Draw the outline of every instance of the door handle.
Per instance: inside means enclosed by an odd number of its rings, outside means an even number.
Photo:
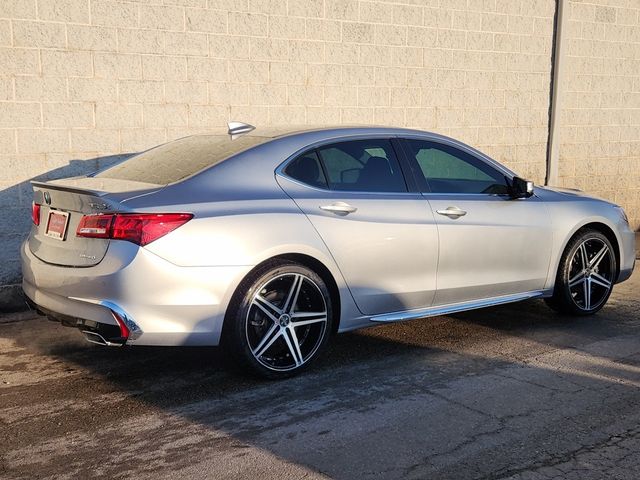
[[[329,205],[320,206],[319,208],[326,211],[339,215],[344,216],[357,211],[357,208],[350,205],[344,202],[335,202]]]
[[[456,219],[467,214],[467,212],[457,207],[453,206],[451,206],[444,210],[437,210],[436,213],[454,219]]]

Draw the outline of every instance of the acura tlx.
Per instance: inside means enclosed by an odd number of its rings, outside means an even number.
[[[88,176],[33,183],[33,226],[22,248],[23,288],[31,304],[42,314],[80,330],[89,341],[104,345],[223,345],[244,368],[271,379],[302,372],[324,350],[332,334],[379,324],[439,315],[540,297],[552,308],[570,315],[590,315],[605,306],[614,285],[629,278],[634,268],[635,238],[622,207],[570,190],[536,186],[475,149],[450,138],[418,130],[374,127],[341,127],[303,130],[256,130],[250,125],[232,122],[227,135],[196,135],[164,144]]]

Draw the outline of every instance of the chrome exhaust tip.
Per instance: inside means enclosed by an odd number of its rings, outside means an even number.
[[[116,343],[106,340],[103,336],[98,333],[86,330],[81,331],[88,342],[104,346],[108,346],[119,347],[123,345],[122,343]]]

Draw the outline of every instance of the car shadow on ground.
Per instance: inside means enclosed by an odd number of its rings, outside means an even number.
[[[576,348],[615,336],[638,333],[627,311],[622,321],[616,321],[616,305],[605,315],[577,319],[554,314],[540,300],[380,327],[336,336],[326,354],[305,375],[280,382],[264,381],[242,375],[229,362],[223,350],[216,348],[133,348],[111,349],[83,343],[78,333],[60,326],[61,338],[18,337],[18,343],[82,373],[77,381],[81,403],[71,412],[60,412],[67,429],[85,431],[99,443],[110,440],[114,427],[108,421],[111,414],[123,415],[124,425],[132,425],[127,412],[142,418],[154,411],[167,423],[156,427],[137,424],[141,431],[126,433],[127,451],[100,452],[100,471],[114,475],[123,462],[132,462],[143,451],[157,461],[138,466],[140,473],[152,475],[191,468],[189,464],[223,435],[229,445],[255,447],[276,457],[335,478],[361,478],[393,468],[394,462],[420,464],[432,473],[446,467],[454,471],[453,465],[439,465],[456,452],[447,444],[462,445],[484,428],[497,429],[518,416],[524,402],[527,408],[552,417],[543,403],[550,401],[560,414],[570,404],[571,388],[609,388],[609,380],[568,371],[560,372],[527,363],[519,357],[542,355],[558,347]],[[513,370],[515,376],[522,374],[540,384],[566,382],[568,396],[559,406],[545,389],[539,399],[519,399],[494,408],[522,384],[504,374]],[[51,469],[70,469],[81,476],[95,466],[82,455],[97,447],[95,443],[78,442],[75,450],[50,463]],[[511,462],[503,444],[502,450],[486,451],[490,472],[508,471]],[[96,415],[92,398],[118,394],[122,398],[121,407]],[[190,428],[204,430],[186,445],[170,425],[181,423],[185,437]],[[536,430],[560,428],[544,424],[541,417],[540,424],[518,434],[520,439],[541,434]],[[375,440],[378,430],[388,437],[384,453],[375,453]],[[450,403],[442,399],[457,395],[457,389],[467,395]],[[554,453],[537,450],[538,459]],[[52,395],[71,395],[62,389]],[[615,385],[620,389],[630,389],[630,385]],[[624,377],[624,370],[610,372]]]
[[[383,325],[364,330],[334,335],[327,351],[306,374],[282,383],[299,382],[329,373],[334,378],[343,369],[350,373],[361,365],[369,366],[370,362],[401,363],[411,356],[425,357],[443,351],[463,351],[466,345],[493,340],[507,332],[511,335],[536,336],[535,328],[545,331],[565,330],[576,324],[576,319],[552,313],[541,301],[529,301],[517,306],[509,305],[390,325]],[[143,386],[162,385],[162,393],[151,391],[138,395],[154,403],[173,405],[226,391],[268,385],[275,388],[281,383],[259,379],[237,369],[222,347],[143,347],[106,348],[84,342],[77,330],[59,326],[65,337],[63,341],[50,344],[35,344],[38,352],[64,360],[117,384],[124,390],[137,390]],[[197,382],[202,384],[198,391],[191,391],[192,396],[185,398],[181,390],[185,382]],[[550,333],[545,342],[553,346],[563,346],[568,341]],[[584,334],[577,331],[572,341],[579,341]],[[603,324],[603,334],[611,328]],[[67,338],[71,332],[74,338]],[[493,358],[486,361],[497,361]]]

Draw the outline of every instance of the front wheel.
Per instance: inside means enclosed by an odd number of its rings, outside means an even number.
[[[557,274],[553,297],[546,299],[548,305],[559,312],[575,315],[589,315],[597,312],[605,305],[612,291],[616,273],[616,258],[611,244],[607,237],[595,230],[584,230],[570,241],[562,257]]]
[[[242,283],[230,308],[228,319],[230,329],[228,347],[240,364],[259,376],[274,379],[291,376],[304,370],[326,347],[332,328],[333,317],[330,293],[323,279],[312,270],[303,265],[288,261],[276,261],[266,264],[251,274]]]

